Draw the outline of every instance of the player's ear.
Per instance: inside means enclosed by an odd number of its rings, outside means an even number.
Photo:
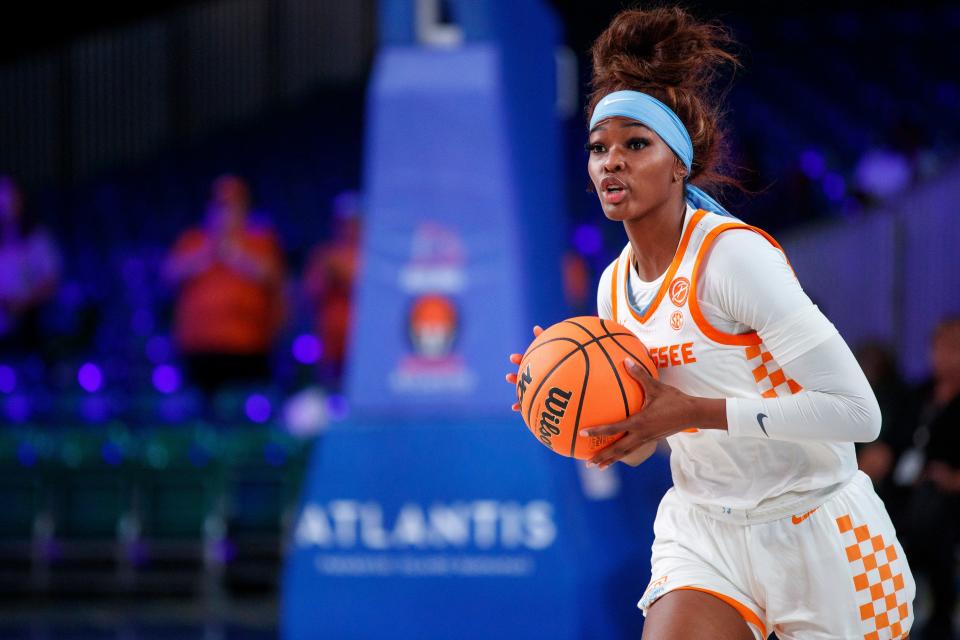
[[[675,158],[674,167],[673,178],[673,182],[682,182],[687,177],[688,173],[687,169],[679,159]]]

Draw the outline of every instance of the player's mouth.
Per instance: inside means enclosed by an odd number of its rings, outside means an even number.
[[[627,194],[628,189],[622,181],[614,177],[609,176],[602,179],[600,186],[601,190],[601,195],[605,203],[614,205],[618,204],[624,200]]]

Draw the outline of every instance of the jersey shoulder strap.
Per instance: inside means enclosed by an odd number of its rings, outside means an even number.
[[[697,249],[690,277],[690,289],[688,299],[688,305],[691,316],[702,333],[712,340],[721,344],[740,346],[752,346],[760,344],[761,340],[755,331],[744,334],[731,334],[723,332],[710,325],[704,316],[698,302],[697,291],[697,283],[702,272],[706,266],[706,259],[711,247],[721,233],[735,229],[744,229],[752,231],[762,236],[782,253],[784,253],[780,244],[769,234],[761,229],[739,221],[728,221],[731,219],[715,214],[710,214],[712,226],[706,233]]]
[[[626,303],[625,299],[621,302],[622,288],[619,284],[623,274],[628,273],[629,267],[630,244],[628,242],[611,264],[612,269],[609,287],[611,306],[611,319],[615,322],[620,323],[619,314]]]

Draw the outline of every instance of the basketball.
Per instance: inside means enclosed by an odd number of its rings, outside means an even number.
[[[623,434],[612,436],[577,437],[580,429],[619,422],[642,408],[644,401],[643,388],[627,373],[623,361],[628,356],[657,378],[657,370],[645,347],[635,335],[618,323],[596,317],[585,316],[568,319],[546,329],[530,344],[521,361],[517,377],[517,393],[521,414],[528,428],[541,443],[560,455],[581,459],[589,459],[597,452],[619,439]]]

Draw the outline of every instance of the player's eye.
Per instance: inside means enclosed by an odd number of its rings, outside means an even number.
[[[590,153],[601,153],[606,150],[603,145],[599,143],[592,143],[588,142],[585,146],[585,150]]]
[[[650,142],[647,138],[631,138],[627,143],[628,148],[632,150],[639,150],[649,146]]]

